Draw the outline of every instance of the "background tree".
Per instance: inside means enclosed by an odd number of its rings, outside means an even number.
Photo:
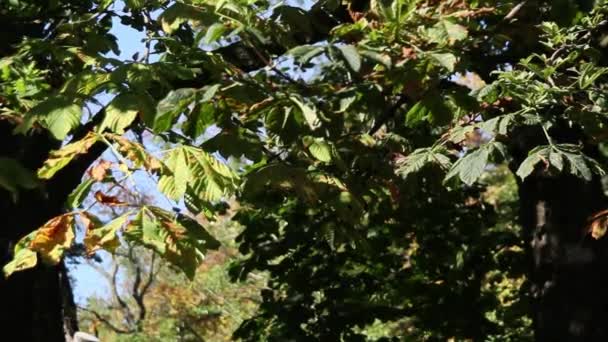
[[[80,307],[79,321],[81,328],[96,334],[102,341],[230,341],[233,332],[245,318],[249,318],[255,311],[260,300],[259,291],[265,284],[265,276],[252,274],[246,282],[231,283],[227,270],[231,263],[241,258],[235,246],[234,238],[243,229],[231,220],[231,214],[227,213],[207,227],[222,243],[222,249],[211,252],[197,270],[197,275],[191,282],[182,274],[157,257],[155,253],[129,244],[119,247],[109,265],[86,259],[88,263],[106,279],[110,290],[109,295],[89,297],[85,306]]]

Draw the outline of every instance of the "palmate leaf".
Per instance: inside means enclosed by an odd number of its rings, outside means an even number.
[[[75,100],[67,97],[59,96],[55,96],[47,99],[38,104],[27,113],[23,121],[24,123],[15,130],[20,133],[24,133],[28,131],[34,122],[41,122],[51,133],[56,140],[64,140],[67,136],[69,132],[80,124],[80,120],[82,113],[81,105],[75,102]]]
[[[410,154],[404,159],[398,163],[396,172],[402,177],[406,178],[411,174],[418,172],[428,165],[436,165],[444,169],[449,169],[452,164],[449,157],[447,155],[446,157],[447,151],[444,147],[431,147],[427,148],[421,148],[416,150]]]
[[[153,100],[148,94],[124,93],[117,96],[109,103],[105,111],[105,116],[99,128],[99,132],[103,132],[106,128],[118,134],[123,134],[126,128],[130,126],[140,112],[143,117],[148,117],[155,112]]]
[[[228,195],[235,187],[235,183],[237,176],[230,168],[210,154],[201,149],[188,146],[181,146],[170,150],[165,156],[164,161],[165,168],[163,170],[158,186],[160,191],[170,197],[177,200],[183,197],[187,189],[194,195],[206,201],[212,202],[220,200],[224,196]]]
[[[506,147],[500,142],[493,141],[483,145],[477,149],[471,152],[469,152],[463,157],[456,162],[446,176],[444,181],[447,181],[452,178],[458,176],[462,182],[470,186],[480,178],[484,171],[490,157],[495,154],[498,154],[503,157],[506,157]]]
[[[124,234],[127,239],[151,248],[183,271],[189,278],[193,279],[196,269],[202,261],[207,250],[219,248],[220,243],[208,233],[195,221],[186,217],[180,216],[156,207],[145,206],[136,214],[134,219],[129,224]]]
[[[530,175],[540,163],[544,164],[545,168],[553,167],[560,172],[566,172],[589,181],[593,178],[593,174],[597,174],[601,176],[605,175],[605,172],[599,163],[583,154],[579,146],[568,144],[560,144],[552,146],[544,145],[538,147],[529,152],[528,156],[522,163],[518,169],[517,174],[520,178],[524,179]]]

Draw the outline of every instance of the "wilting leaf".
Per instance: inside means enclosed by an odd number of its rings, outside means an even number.
[[[82,139],[76,142],[68,144],[59,150],[53,151],[50,153],[49,157],[38,171],[38,177],[42,179],[48,179],[52,178],[54,174],[60,170],[73,160],[78,155],[86,153],[98,140],[98,136],[94,133],[90,133]]]
[[[128,205],[128,204],[122,201],[121,201],[116,197],[107,195],[100,191],[95,192],[95,198],[99,203],[110,206],[121,206]]]
[[[71,212],[54,218],[50,220],[38,229],[29,247],[30,249],[39,253],[45,262],[53,264],[57,264],[61,259],[65,250],[71,247],[75,237],[74,230],[74,216]]]
[[[96,165],[91,168],[90,169],[88,173],[93,180],[99,181],[103,181],[106,175],[108,170],[112,167],[112,162],[105,160],[100,160]]]

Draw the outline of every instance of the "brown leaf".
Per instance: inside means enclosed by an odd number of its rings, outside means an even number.
[[[73,224],[74,218],[73,213],[69,213],[54,218],[50,220],[37,230],[38,231],[30,244],[30,249],[37,252],[48,262],[54,264],[58,263],[61,259],[65,250],[71,246],[75,236],[73,228]]]
[[[108,170],[112,167],[112,163],[109,161],[105,160],[101,160],[100,162],[89,170],[89,174],[92,179],[99,181],[103,181],[106,175]]]
[[[123,206],[127,205],[127,203],[119,200],[118,198],[114,196],[106,195],[100,191],[95,192],[95,198],[99,203],[110,206]]]

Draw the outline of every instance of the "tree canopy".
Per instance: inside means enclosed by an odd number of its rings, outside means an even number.
[[[608,5],[605,1],[573,1],[396,0],[291,2],[254,0],[145,0],[33,1],[13,0],[0,4],[0,15],[22,25],[42,25],[41,34],[10,40],[0,51],[0,116],[18,138],[16,146],[39,143],[41,136],[55,148],[37,164],[20,155],[0,156],[0,185],[15,203],[21,201],[23,192],[53,193],[57,179],[71,179],[65,209],[15,243],[12,261],[3,267],[7,276],[43,263],[56,264],[78,243],[91,255],[100,249],[113,253],[122,240],[150,248],[191,278],[208,252],[222,244],[193,218],[201,215],[212,221],[233,199],[240,204],[234,219],[244,227],[236,242],[243,257],[230,270],[233,281],[243,281],[253,270],[269,273],[259,310],[236,330],[234,337],[247,341],[364,341],[375,324],[398,325],[381,338],[425,340],[460,339],[518,341],[544,336],[551,317],[566,317],[583,328],[561,327],[551,334],[581,338],[598,335],[596,310],[556,314],[553,306],[533,309],[537,299],[546,297],[539,283],[563,291],[544,302],[560,305],[560,295],[584,288],[582,272],[577,282],[565,243],[577,243],[603,256],[607,204],[601,184],[606,162]],[[170,207],[124,202],[99,185],[122,187],[143,177],[154,183]],[[117,21],[144,33],[144,50],[125,61],[109,57],[120,48],[110,30]],[[95,197],[94,206],[123,208],[123,214],[109,221],[96,217],[84,198]],[[561,305],[573,309],[594,302],[590,293]],[[95,161],[104,150],[112,152],[114,161]]]

